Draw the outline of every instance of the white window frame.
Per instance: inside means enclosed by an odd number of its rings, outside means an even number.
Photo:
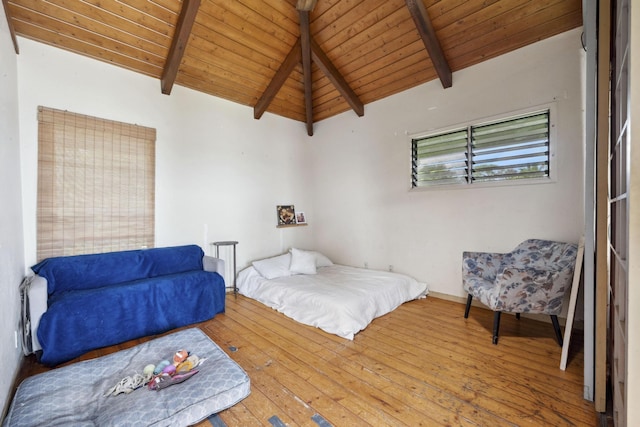
[[[557,172],[558,162],[556,158],[558,111],[556,103],[552,102],[523,109],[512,111],[448,126],[437,129],[416,133],[408,135],[409,159],[409,190],[413,192],[479,188],[526,185],[534,185],[555,183],[557,179]],[[413,140],[431,137],[461,130],[468,129],[502,121],[507,121],[521,116],[525,116],[549,110],[549,177],[479,182],[470,182],[427,185],[413,187],[413,153],[412,146]]]

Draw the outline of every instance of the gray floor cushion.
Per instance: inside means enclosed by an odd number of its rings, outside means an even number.
[[[200,329],[191,328],[149,341],[132,348],[94,359],[77,363],[28,378],[20,384],[3,426],[69,426],[184,426],[196,423],[241,401],[250,394],[250,380],[246,373],[207,336]],[[207,360],[198,369],[198,373],[188,380],[157,391],[142,387],[128,394],[105,396],[105,392],[125,377],[141,373],[147,364],[156,364],[165,358],[171,360],[172,355],[180,348]]]

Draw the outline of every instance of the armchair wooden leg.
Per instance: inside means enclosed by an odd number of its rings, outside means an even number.
[[[558,319],[556,315],[550,315],[551,318],[553,326],[557,341],[562,348],[563,345],[563,339]]]
[[[464,318],[468,318],[469,313],[472,301],[472,297],[473,298],[471,294],[469,294],[467,300],[465,311]]]
[[[495,311],[494,314],[493,335],[493,345],[497,345],[498,341],[498,337],[500,321],[501,313],[500,311]]]

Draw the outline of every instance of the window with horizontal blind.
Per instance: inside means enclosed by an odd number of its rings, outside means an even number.
[[[419,187],[454,184],[471,184],[477,182],[502,182],[515,180],[548,178],[550,174],[550,111],[546,110],[525,115],[478,125],[474,125],[443,133],[412,139],[412,187]]]
[[[148,247],[154,247],[155,163],[155,150],[156,130],[151,128],[92,117],[39,106],[38,115],[38,157],[37,256],[38,260],[54,256],[99,253]]]

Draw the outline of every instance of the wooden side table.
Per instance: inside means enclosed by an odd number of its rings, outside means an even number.
[[[220,246],[233,246],[233,286],[233,291],[235,296],[237,294],[236,275],[237,275],[236,270],[236,246],[238,243],[238,241],[218,241],[210,243],[215,246],[215,254],[216,258],[219,258],[219,250]]]

